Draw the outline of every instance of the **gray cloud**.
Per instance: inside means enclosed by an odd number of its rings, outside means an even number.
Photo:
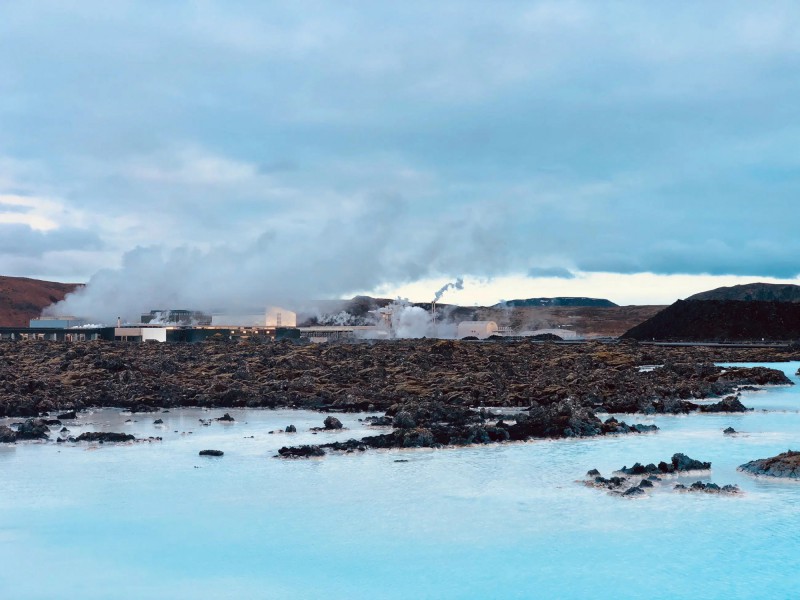
[[[44,189],[84,219],[79,225],[65,217],[52,237],[10,230],[0,246],[41,258],[51,249],[82,248],[94,257],[71,258],[75,269],[122,262],[122,270],[97,273],[87,291],[98,290],[97,304],[118,296],[118,302],[209,304],[237,301],[254,303],[264,297],[322,297],[430,276],[493,275],[515,272],[541,277],[570,275],[547,265],[567,265],[581,271],[736,274],[790,277],[800,272],[798,221],[797,98],[800,94],[800,7],[793,3],[753,4],[710,1],[669,6],[607,2],[497,2],[490,11],[479,1],[364,3],[355,9],[318,1],[165,3],[156,11],[90,0],[66,8],[55,0],[12,2],[0,6],[0,193]],[[90,244],[77,228],[97,233]],[[13,264],[0,255],[0,270]]]
[[[45,253],[69,250],[97,250],[102,249],[103,245],[97,234],[91,231],[75,228],[66,228],[49,231],[34,230],[26,225],[10,224],[0,224],[0,255],[6,255],[14,257],[22,257],[41,258]]]

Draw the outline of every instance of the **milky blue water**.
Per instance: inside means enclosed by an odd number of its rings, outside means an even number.
[[[743,402],[757,410],[743,415],[656,416],[637,419],[662,427],[657,434],[581,440],[566,440],[440,450],[378,451],[303,461],[286,461],[270,458],[281,445],[331,441],[367,434],[356,414],[341,417],[349,432],[311,434],[308,428],[321,425],[324,414],[290,411],[230,410],[237,422],[202,427],[197,419],[220,416],[223,411],[178,410],[162,415],[122,415],[116,410],[96,411],[71,428],[73,435],[93,429],[163,436],[162,443],[123,445],[28,443],[0,447],[0,599],[67,598],[115,598],[795,598],[800,597],[800,484],[752,478],[736,471],[738,464],[800,447],[800,385],[744,394]],[[738,498],[670,492],[675,479],[642,500],[627,500],[575,483],[592,467],[606,475],[625,464],[666,460],[677,451],[713,464],[710,482],[738,484],[745,493]],[[197,456],[205,448],[222,449],[226,456],[216,459]],[[798,363],[779,365],[797,384]],[[295,423],[299,434],[267,433]],[[734,437],[721,434],[728,425],[743,433]],[[157,416],[165,420],[163,428],[152,423]]]

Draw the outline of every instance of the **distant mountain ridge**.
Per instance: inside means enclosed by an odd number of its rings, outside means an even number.
[[[558,297],[548,298],[543,297],[539,298],[519,299],[500,302],[491,308],[528,307],[617,307],[618,305],[606,299],[601,299],[585,297]]]
[[[56,302],[63,300],[66,295],[76,289],[81,284],[70,284],[17,277],[0,276],[0,326],[24,327],[28,325],[30,319],[38,317],[44,308]]]
[[[690,301],[708,301],[712,300],[727,301],[789,302],[795,303],[800,302],[800,285],[783,284],[753,283],[728,287],[723,287],[693,295],[685,300]]]

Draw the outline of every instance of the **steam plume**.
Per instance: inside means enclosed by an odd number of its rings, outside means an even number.
[[[436,292],[433,301],[435,303],[439,302],[441,298],[449,289],[453,289],[462,290],[464,281],[462,277],[458,277],[455,282],[451,282],[446,284]]]

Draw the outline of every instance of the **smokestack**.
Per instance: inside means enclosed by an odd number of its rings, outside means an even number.
[[[117,326],[118,328],[121,327],[121,317],[118,317],[117,320]]]

